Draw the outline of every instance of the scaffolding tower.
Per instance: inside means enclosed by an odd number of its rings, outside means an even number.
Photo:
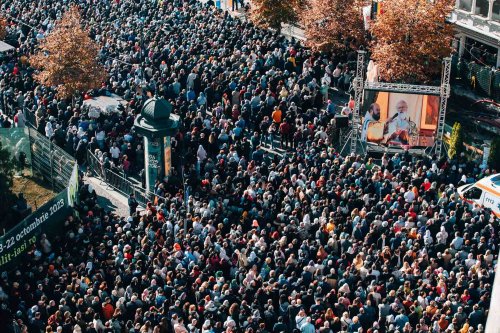
[[[417,85],[383,82],[365,82],[364,77],[365,51],[358,51],[356,75],[353,82],[355,98],[355,104],[352,116],[351,129],[340,152],[342,154],[349,145],[349,153],[358,153],[358,145],[362,154],[366,153],[365,147],[365,143],[360,140],[361,119],[360,114],[364,89],[401,93],[419,94],[426,95],[436,95],[440,96],[440,102],[437,127],[436,128],[434,145],[425,153],[429,155],[433,153],[440,157],[442,156],[443,139],[447,101],[450,95],[451,57],[443,58],[443,68],[440,86]]]
[[[441,83],[440,100],[440,106],[439,110],[438,121],[435,144],[434,145],[434,152],[439,159],[442,155],[443,143],[443,138],[445,123],[445,118],[447,105],[447,101],[450,96],[451,89],[450,85],[451,67],[451,58],[447,56],[444,61]]]
[[[365,51],[358,51],[357,61],[356,76],[353,83],[354,87],[355,99],[355,104],[353,112],[352,121],[353,126],[351,140],[351,144],[350,153],[356,153],[359,139],[360,139],[359,135],[361,123],[360,114],[360,110],[363,96],[364,76]],[[361,147],[363,147],[361,142]]]
[[[360,140],[360,129],[361,125],[360,112],[362,102],[364,85],[364,75],[365,51],[359,50],[357,56],[356,76],[353,80],[354,99],[355,103],[353,113],[352,112],[351,128],[343,146],[340,152],[341,156],[349,145],[349,153],[356,153],[358,144],[364,154],[364,144]]]

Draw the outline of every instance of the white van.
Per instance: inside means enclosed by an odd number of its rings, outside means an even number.
[[[457,189],[460,198],[471,205],[475,205],[476,204],[482,207],[490,208],[497,217],[500,217],[500,174],[494,174],[496,175],[489,176],[482,179],[473,184],[463,185]]]

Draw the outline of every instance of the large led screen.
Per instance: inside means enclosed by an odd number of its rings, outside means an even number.
[[[423,95],[369,90],[365,90],[361,116],[362,118],[362,125],[361,140],[376,144],[391,146],[400,146],[405,148],[414,147],[428,147],[433,145],[437,128],[440,97],[433,95]]]

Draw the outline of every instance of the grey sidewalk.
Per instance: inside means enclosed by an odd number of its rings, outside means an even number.
[[[125,217],[129,216],[128,198],[121,193],[114,190],[105,183],[98,178],[85,176],[84,178],[84,182],[92,186],[96,193],[98,197],[98,204],[107,211],[112,211],[119,216],[123,216]],[[138,210],[142,210],[142,207],[138,207]]]
[[[300,27],[294,25],[288,24],[282,24],[282,30],[281,32],[285,37],[290,38],[292,37],[303,42],[306,40],[305,31]]]

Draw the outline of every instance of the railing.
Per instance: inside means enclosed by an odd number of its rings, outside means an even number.
[[[36,130],[36,115],[25,109],[25,115],[27,119],[30,142],[32,152],[36,152],[36,154],[32,154],[32,165],[33,171],[38,173],[42,177],[51,182],[52,187],[55,192],[61,191],[67,187],[67,179],[70,179],[75,161],[68,153],[50,141],[44,136]],[[148,202],[154,202],[156,198],[159,200],[166,199],[150,192],[126,178],[125,176],[105,167],[94,154],[88,151],[87,156],[88,170],[92,172],[95,176],[104,182],[111,188],[127,197],[134,192],[137,202],[145,208]]]
[[[154,202],[156,198],[161,199],[165,199],[150,192],[129,180],[124,176],[104,166],[99,160],[91,151],[87,151],[87,163],[88,171],[92,172],[92,174],[105,183],[109,187],[127,197],[133,192],[137,201],[141,206],[146,207],[148,202]]]
[[[31,164],[33,172],[50,182],[53,191],[58,192],[63,190],[67,187],[68,181],[72,175],[74,166],[76,162],[74,158],[34,129],[28,126],[28,131],[31,150]]]
[[[22,220],[15,218],[6,218],[3,222],[8,224],[2,224],[2,228],[6,227],[10,228],[0,239],[0,253],[2,257],[0,264],[0,271],[8,271],[18,268],[22,270],[24,263],[24,253],[28,251],[39,242],[40,235],[44,233],[50,238],[57,236],[64,237],[63,224],[75,203],[78,203],[78,170],[76,160],[60,148],[51,143],[49,139],[29,126],[24,128],[18,128],[4,129],[0,135],[0,140],[9,142],[11,151],[22,152],[28,154],[33,173],[42,178],[52,186],[52,190],[58,194],[39,207],[31,214]],[[13,222],[17,222],[15,226],[9,225]]]

